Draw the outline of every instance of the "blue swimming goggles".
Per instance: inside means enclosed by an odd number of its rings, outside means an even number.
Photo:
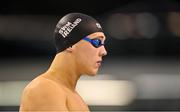
[[[87,38],[89,37],[85,37],[82,39],[90,43],[96,48],[100,47],[101,46],[105,44],[101,42],[103,41],[102,40],[98,38],[93,39]]]

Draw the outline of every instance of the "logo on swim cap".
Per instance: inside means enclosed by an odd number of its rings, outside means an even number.
[[[101,25],[98,23],[96,23],[96,26],[99,28],[101,28]]]
[[[65,38],[69,35],[72,30],[83,20],[81,18],[77,18],[73,23],[69,22],[68,22],[63,26],[59,29],[59,33]]]

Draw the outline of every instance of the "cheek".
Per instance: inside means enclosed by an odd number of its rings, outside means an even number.
[[[93,63],[93,57],[94,59],[93,55],[94,56],[90,50],[84,50],[83,53],[82,52],[80,58],[81,56],[80,60],[82,61],[83,66],[91,66],[92,61]]]
[[[88,64],[90,63],[90,59],[91,59],[89,55],[88,56],[88,51],[83,48],[78,48],[78,49],[75,53],[76,66],[79,68],[77,69],[83,72],[83,71],[88,69],[86,68],[91,65]]]
[[[94,48],[92,47],[94,46],[89,46],[86,44],[87,45],[79,46],[78,49],[75,54],[76,54],[76,58],[78,67],[78,69],[80,69],[82,73],[90,73],[94,72],[93,73],[97,71],[98,70],[95,70],[96,63],[98,56],[98,50]]]
[[[95,59],[97,56],[96,50],[95,50],[91,48],[89,50],[85,50],[84,53],[85,51],[84,56],[89,64],[91,64],[95,62],[97,60]]]
[[[88,50],[84,51],[84,52],[85,53],[81,54],[80,59],[80,67],[84,69],[83,70],[82,69],[83,73],[90,74],[94,71],[95,63],[95,57],[94,52],[91,52],[90,50],[86,51]]]
[[[97,66],[96,63],[97,59],[97,55],[98,55],[96,50],[93,51],[93,48],[92,50],[88,50],[85,56],[86,58],[86,60],[84,64],[86,64],[83,66],[87,68],[86,69],[87,74],[96,74],[98,69],[96,66]]]

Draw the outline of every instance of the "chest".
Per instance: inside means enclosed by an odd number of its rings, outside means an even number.
[[[87,105],[80,96],[76,93],[70,93],[69,95],[68,93],[67,100],[67,105],[70,110],[81,111],[89,111],[89,110]]]

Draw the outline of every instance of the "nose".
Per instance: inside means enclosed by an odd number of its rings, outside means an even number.
[[[102,47],[101,45],[100,56],[106,56],[107,55],[107,51],[104,45]]]

